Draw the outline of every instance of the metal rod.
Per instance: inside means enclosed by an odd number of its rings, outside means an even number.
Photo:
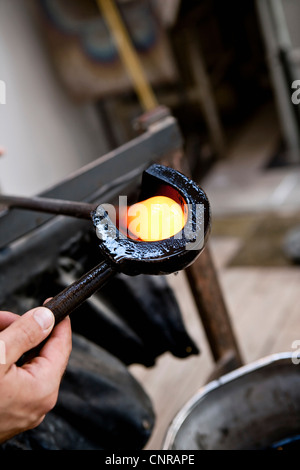
[[[31,198],[5,195],[0,195],[0,204],[10,208],[17,208],[26,209],[60,215],[65,215],[83,219],[91,220],[90,213],[96,209],[96,205],[81,202],[77,202],[54,199],[35,197]]]
[[[106,262],[101,263],[73,283],[46,303],[44,305],[52,311],[55,317],[56,324],[58,323],[71,313],[99,289],[115,274],[115,270]]]
[[[192,265],[185,270],[192,294],[208,340],[212,355],[217,365],[220,364],[223,371],[228,372],[235,369],[243,364],[243,360],[236,337],[219,280],[218,276],[208,244],[205,249]],[[170,163],[176,170],[181,171],[188,175],[190,171],[183,152],[174,155]]]
[[[106,262],[102,262],[62,291],[43,305],[48,308],[53,312],[55,319],[55,324],[57,324],[61,321],[89,298],[98,290],[103,287],[106,282],[115,274],[115,270]],[[27,352],[18,360],[17,365],[21,366],[32,359],[37,356],[40,350],[47,340],[47,339],[38,346]]]
[[[227,356],[232,350],[235,359],[234,364],[234,368],[241,366],[242,362],[241,354],[235,336],[228,311],[211,255],[208,245],[202,254],[186,271],[187,276],[203,325],[211,350],[213,357],[216,362]]]

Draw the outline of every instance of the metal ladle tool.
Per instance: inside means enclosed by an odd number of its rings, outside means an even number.
[[[182,205],[187,203],[188,211],[187,220],[181,232],[169,238],[162,240],[146,242],[125,237],[111,220],[105,208],[101,204],[97,207],[91,204],[52,200],[45,198],[22,198],[0,195],[0,203],[10,207],[26,208],[38,211],[83,218],[92,220],[99,240],[99,249],[105,260],[43,305],[48,308],[54,313],[56,325],[98,290],[113,276],[118,272],[133,276],[141,274],[148,274],[157,275],[174,273],[184,269],[196,260],[203,250],[207,241],[210,230],[210,207],[208,199],[203,190],[193,181],[174,169],[157,164],[153,165],[143,172],[140,200],[144,200],[155,195],[165,195]],[[30,354],[23,358],[22,363],[29,359]]]

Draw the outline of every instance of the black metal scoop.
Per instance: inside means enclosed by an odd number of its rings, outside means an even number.
[[[116,272],[121,272],[131,276],[142,274],[150,274],[154,275],[169,274],[186,268],[200,255],[204,248],[210,231],[210,207],[206,194],[194,182],[177,171],[161,165],[154,164],[143,173],[142,186],[140,200],[150,197],[156,194],[167,195],[177,202],[188,205],[188,215],[186,223],[181,232],[167,239],[153,242],[145,242],[125,237],[112,222],[105,208],[100,204],[91,214],[99,241],[99,248],[105,260],[45,304],[54,313],[57,323],[68,315],[108,281]]]
[[[97,235],[100,241],[99,246],[102,254],[114,270],[130,275],[147,274],[169,274],[184,269],[196,259],[204,248],[209,234],[210,224],[210,211],[209,204],[206,194],[194,182],[177,171],[165,166],[154,164],[143,173],[141,196],[140,200],[147,199],[155,195],[168,196],[180,205],[188,208],[186,221],[182,230],[170,238],[151,242],[132,239],[124,236],[112,222],[106,210],[101,205],[91,214]]]
[[[188,208],[186,223],[181,231],[172,237],[162,240],[151,242],[145,242],[128,238],[121,233],[111,220],[105,208],[101,205],[96,208],[88,204],[84,207],[84,203],[80,203],[82,216],[87,219],[87,212],[90,212],[90,216],[94,224],[99,241],[99,248],[105,260],[68,287],[45,304],[54,314],[56,323],[58,323],[104,285],[115,273],[120,272],[133,276],[140,274],[151,274],[156,275],[173,273],[183,269],[190,265],[200,254],[204,249],[210,230],[210,208],[207,196],[193,181],[177,171],[165,166],[154,164],[143,173],[140,201],[156,195],[167,196],[171,198],[182,206],[186,204]],[[50,203],[46,200],[42,200],[44,211],[63,214],[62,210],[58,211],[57,203],[52,200],[53,211]],[[40,210],[39,200],[35,198],[35,203],[29,207],[30,204],[23,201],[21,205],[17,205],[16,197],[12,206],[29,208]],[[8,203],[8,199],[3,196],[0,201]],[[68,215],[72,215],[72,211],[68,211]],[[75,216],[80,217],[77,211]]]

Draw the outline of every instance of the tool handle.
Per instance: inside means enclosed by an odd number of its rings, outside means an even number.
[[[55,317],[55,324],[57,324],[61,321],[78,307],[93,294],[102,287],[115,273],[115,272],[108,263],[104,262],[98,265],[69,286],[57,295],[44,304],[44,306],[50,309],[53,313]],[[20,366],[37,356],[41,348],[47,340],[47,339],[38,346],[22,355],[22,356],[16,364]]]
[[[59,323],[62,320],[104,285],[115,272],[108,263],[103,262],[81,277],[81,278],[70,285],[57,295],[45,303],[44,306],[50,309],[53,313],[55,317],[55,324]]]

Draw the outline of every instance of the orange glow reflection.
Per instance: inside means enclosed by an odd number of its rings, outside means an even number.
[[[186,218],[182,207],[171,198],[164,196],[156,196],[137,203],[129,207],[127,211],[127,224],[129,235],[133,238],[139,239],[143,241],[153,241],[162,240],[170,237],[181,231],[185,224]]]

